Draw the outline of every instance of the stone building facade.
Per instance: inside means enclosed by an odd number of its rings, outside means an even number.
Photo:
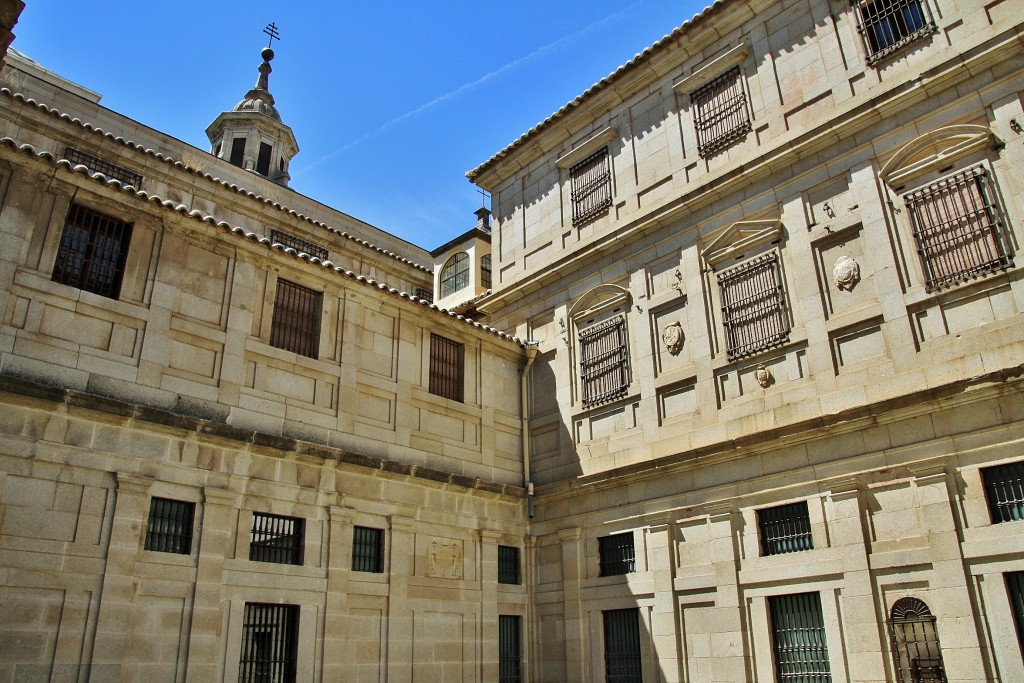
[[[212,129],[209,155],[103,108],[96,95],[11,52],[0,100],[0,681],[632,681],[1024,681],[1021,628],[1024,617],[1024,378],[1024,287],[1018,262],[1024,231],[1024,45],[1015,2],[722,0],[637,56],[468,174],[493,197],[493,226],[481,211],[478,226],[431,253],[287,189],[287,166],[298,147],[270,97],[266,53],[256,87]],[[444,290],[444,271],[461,252],[469,267]],[[226,139],[246,141],[235,159]]]

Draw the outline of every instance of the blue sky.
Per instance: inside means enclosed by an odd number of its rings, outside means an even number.
[[[269,86],[284,121],[293,128],[301,150],[291,164],[291,188],[430,250],[471,227],[482,198],[464,175],[590,86],[701,10],[704,5],[690,0],[587,1],[522,0],[518,3],[458,0],[379,3],[209,0],[139,1],[29,0],[15,29],[15,47],[54,71],[103,95],[103,105],[205,150],[205,128],[221,110],[230,109],[256,81],[260,50],[267,44],[264,26],[272,21],[281,30]]]

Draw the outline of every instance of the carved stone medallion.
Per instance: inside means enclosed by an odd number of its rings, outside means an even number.
[[[454,539],[446,539],[434,538],[430,543],[426,552],[427,576],[440,578],[457,579],[462,579],[462,565],[463,555],[462,542]]]
[[[662,333],[662,338],[666,348],[672,355],[677,355],[682,349],[684,342],[684,334],[680,323],[676,321],[665,326]]]
[[[851,291],[860,279],[859,265],[854,259],[845,255],[838,258],[833,268],[833,276],[835,285],[839,290]]]
[[[755,369],[754,376],[756,380],[762,388],[766,388],[771,385],[774,379],[768,367],[763,364],[759,364]]]

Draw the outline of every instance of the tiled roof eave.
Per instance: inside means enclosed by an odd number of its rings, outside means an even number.
[[[381,247],[291,209],[277,202],[211,175],[161,153],[107,132],[86,122],[81,121],[45,104],[4,87],[0,89],[0,94],[28,106],[37,108],[45,113],[98,135],[116,143],[130,148],[161,161],[181,171],[188,172],[204,180],[265,204],[292,217],[352,241],[364,248],[373,250],[423,272],[432,273],[432,267],[426,267]]]
[[[441,308],[426,300],[391,287],[386,284],[335,265],[329,260],[324,260],[274,242],[266,237],[250,232],[195,209],[191,210],[185,205],[150,194],[99,173],[90,173],[86,166],[73,163],[65,159],[57,159],[48,151],[37,151],[31,144],[21,144],[9,137],[2,137],[0,141],[1,145],[43,163],[47,163],[57,170],[85,177],[98,184],[154,205],[165,211],[175,213],[201,223],[206,223],[238,238],[263,245],[269,250],[283,252],[298,260],[329,271],[393,297],[404,299],[428,308],[434,313],[452,318],[477,329],[522,347],[526,344],[518,338],[496,329],[469,319],[453,311]]]

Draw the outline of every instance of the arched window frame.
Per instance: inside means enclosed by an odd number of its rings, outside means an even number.
[[[468,252],[458,252],[447,260],[440,273],[440,287],[441,299],[449,296],[469,286],[470,260]]]
[[[892,646],[896,679],[900,683],[946,683],[939,638],[935,618],[926,604],[916,597],[908,596],[896,600],[892,607],[888,623]]]

